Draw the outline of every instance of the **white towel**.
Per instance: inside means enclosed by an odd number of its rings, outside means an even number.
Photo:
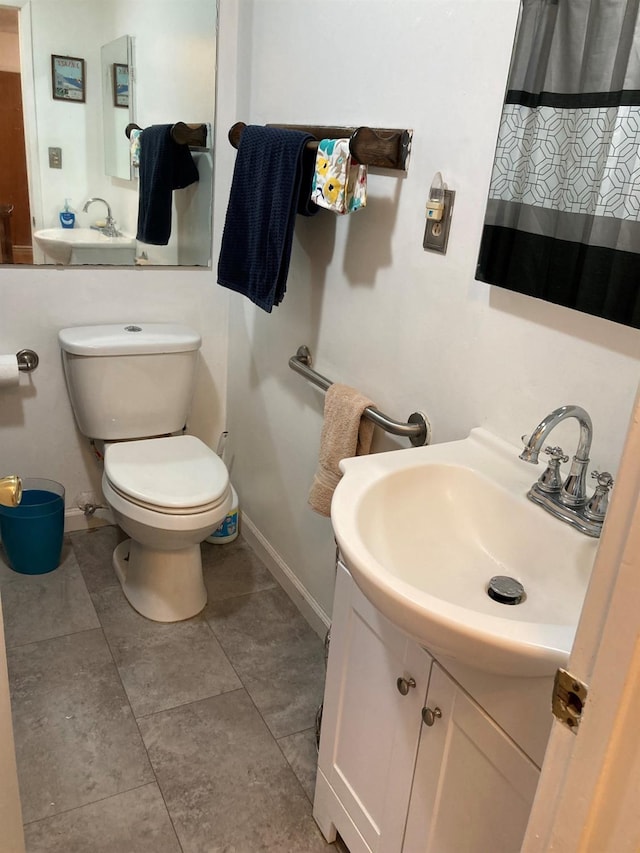
[[[324,516],[329,516],[333,493],[342,475],[339,469],[339,461],[344,458],[368,454],[370,450],[374,426],[372,422],[362,417],[364,409],[375,404],[358,391],[345,385],[334,383],[329,388],[326,394],[324,409],[324,419],[321,436],[318,466],[307,502],[313,510]]]

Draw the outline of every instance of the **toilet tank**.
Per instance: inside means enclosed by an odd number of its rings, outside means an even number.
[[[145,438],[179,431],[185,425],[193,394],[198,351],[201,345],[200,335],[188,326],[166,323],[141,323],[83,326],[62,329],[59,334],[65,377],[72,407],[80,431],[88,437],[106,440]]]

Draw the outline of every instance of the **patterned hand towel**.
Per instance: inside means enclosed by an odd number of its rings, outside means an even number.
[[[313,510],[324,516],[329,516],[333,493],[342,475],[339,469],[339,461],[344,458],[368,454],[370,450],[374,426],[372,422],[362,417],[364,409],[375,404],[358,391],[345,385],[334,383],[329,388],[326,394],[324,409],[324,419],[321,436],[318,466],[307,502]]]
[[[309,197],[311,174],[307,175],[305,186],[304,146],[313,137],[305,132],[267,127],[247,126],[242,133],[237,154],[218,263],[218,283],[244,295],[268,313],[280,303],[285,293],[296,214],[298,208],[305,208]]]
[[[339,214],[350,213],[366,206],[367,167],[356,162],[351,155],[349,148],[349,139],[324,139],[319,142],[312,188],[311,199],[316,204]]]
[[[142,129],[132,129],[130,132],[130,151],[131,165],[137,168],[140,164],[140,153],[141,145],[140,140],[142,132]]]

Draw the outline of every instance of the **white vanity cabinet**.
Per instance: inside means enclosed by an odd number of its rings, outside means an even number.
[[[540,772],[534,763],[424,649],[384,618],[362,594],[343,565],[339,563],[333,616],[314,807],[314,816],[328,842],[339,832],[352,853],[508,853],[518,853]]]
[[[425,700],[432,659],[416,644],[400,632],[373,607],[356,586],[346,569],[338,563],[338,568],[324,704],[314,807],[314,816],[327,840],[334,841],[337,829],[352,853],[401,853],[414,768],[422,724],[421,713]]]
[[[426,720],[421,735],[406,826],[403,850],[407,853],[516,853],[520,850],[539,776],[538,768],[483,710],[438,664],[433,663],[426,703]]]

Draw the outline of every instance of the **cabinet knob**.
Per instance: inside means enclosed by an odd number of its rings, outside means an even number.
[[[416,687],[416,680],[412,677],[406,679],[403,677],[399,677],[396,683],[398,691],[403,695],[407,695],[410,689]]]
[[[440,719],[442,716],[441,708],[437,707],[433,709],[426,707],[422,709],[422,719],[424,724],[430,727],[434,725],[436,719]]]

